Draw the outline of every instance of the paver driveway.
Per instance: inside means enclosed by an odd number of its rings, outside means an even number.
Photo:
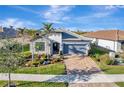
[[[68,56],[66,60],[65,58],[65,62],[64,60],[66,66],[67,74],[71,76],[73,75],[77,77],[74,77],[78,80],[77,81],[80,80],[81,77],[85,75],[85,76],[88,82],[88,79],[90,79],[90,76],[94,74],[102,74],[100,73],[104,74],[103,73],[97,65],[90,57],[74,56]],[[71,83],[73,82],[69,83],[69,86],[72,87],[98,87],[96,86],[101,87],[110,87],[117,86],[113,83]],[[78,79],[77,78],[78,76]]]

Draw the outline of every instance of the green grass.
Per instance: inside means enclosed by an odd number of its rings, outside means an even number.
[[[98,64],[102,71],[106,73],[107,74],[124,74],[124,66],[120,66],[116,65],[115,66],[103,64],[102,63],[98,63]]]
[[[123,87],[124,87],[124,82],[115,82],[118,86]]]
[[[107,51],[105,49],[105,51],[102,49],[95,47],[97,46],[93,46],[90,48],[92,48],[90,52],[90,55],[92,58],[98,65],[104,73],[109,74],[124,74],[124,66],[114,65],[108,65],[109,62],[110,64],[111,59],[110,59]],[[97,62],[99,58],[100,62]],[[98,55],[100,56],[97,56]]]
[[[17,87],[67,87],[68,85],[68,83],[60,82],[38,82],[24,81],[12,81],[12,83],[16,84]],[[0,81],[0,87],[6,86],[7,85],[7,81]]]
[[[51,64],[38,67],[25,67],[17,69],[14,73],[19,73],[32,74],[54,74],[58,75],[65,74],[65,65],[61,63],[54,63],[56,64]]]
[[[124,74],[124,66],[112,65],[107,65],[105,61],[105,57],[103,60],[102,58],[102,62],[97,62],[97,60],[93,57],[91,58],[94,60],[104,73],[109,74]]]

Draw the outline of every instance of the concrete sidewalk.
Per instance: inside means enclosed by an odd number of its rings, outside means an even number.
[[[30,81],[45,82],[61,82],[76,83],[104,83],[119,82],[124,82],[124,74],[118,74],[114,75],[116,74],[112,75],[114,74],[110,75],[111,74],[107,75],[109,74],[97,74],[87,75],[89,74],[85,75],[48,75],[32,74],[11,74],[11,79],[14,80],[26,81]],[[0,80],[8,80],[8,75],[6,74],[0,74]]]

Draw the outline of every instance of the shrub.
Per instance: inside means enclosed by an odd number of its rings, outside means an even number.
[[[34,58],[38,59],[38,54],[34,54]]]
[[[60,51],[59,55],[61,59],[64,59],[63,53],[64,52]]]
[[[30,61],[25,64],[25,66],[29,67],[33,66],[37,67],[40,63],[40,61],[33,60],[35,61],[32,61],[34,62]]]
[[[119,58],[119,55],[117,54],[116,53],[115,58]]]
[[[38,67],[39,63],[39,61],[33,61],[32,64],[33,65],[36,67]]]
[[[120,57],[124,59],[124,53],[122,53],[121,52]]]
[[[61,51],[60,50],[59,55],[63,55],[63,52]]]
[[[108,54],[103,54],[105,55],[100,56],[100,62],[101,62],[107,65],[112,65],[114,62],[112,59],[111,60]]]
[[[30,61],[26,63],[25,66],[30,67],[32,66],[32,61]]]
[[[43,64],[44,62],[44,60],[42,58],[39,62],[41,63],[39,64]]]
[[[47,55],[43,53],[42,55],[42,59],[46,61],[47,59]]]
[[[31,58],[32,55],[31,52],[26,52],[22,53],[25,58]]]
[[[61,60],[61,58],[56,58],[52,59],[51,63],[53,64],[54,63],[60,62]]]
[[[109,65],[113,65],[114,63],[114,61],[113,60],[110,60],[106,61],[106,64]]]
[[[31,46],[28,44],[26,44],[24,45],[23,46],[24,51],[23,49],[24,52],[31,50],[30,49],[29,47]]]
[[[98,47],[94,45],[91,45],[91,50],[90,48],[89,55],[91,56],[95,56],[96,54],[103,55],[107,53],[108,53],[108,51],[102,48]]]
[[[60,62],[61,60],[61,58],[57,58],[56,61],[56,62]]]
[[[99,54],[95,54],[95,58],[97,59],[98,62],[100,59],[100,55]]]

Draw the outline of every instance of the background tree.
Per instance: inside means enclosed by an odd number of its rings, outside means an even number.
[[[20,51],[20,46],[19,48],[20,45],[16,42],[9,39],[5,39],[7,40],[1,41],[2,46],[0,46],[0,72],[3,73],[8,73],[8,88],[11,84],[11,72],[15,71],[18,67],[20,67],[23,61],[23,57],[20,53],[19,55]]]
[[[22,52],[24,52],[24,44],[25,36],[25,32],[26,28],[25,27],[23,28],[18,28],[18,35],[22,37],[22,42],[23,40],[22,47]]]

